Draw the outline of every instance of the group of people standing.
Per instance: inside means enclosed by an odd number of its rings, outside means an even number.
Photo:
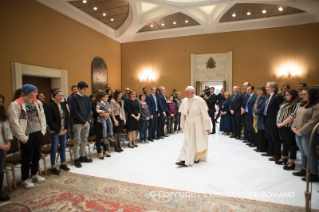
[[[274,161],[275,164],[282,165],[284,170],[295,170],[295,161],[297,153],[297,145],[300,151],[302,162],[302,169],[298,172],[292,172],[296,176],[303,176],[302,180],[306,181],[307,158],[311,156],[310,172],[311,170],[310,181],[315,182],[319,182],[318,175],[318,160],[316,154],[316,148],[319,139],[318,130],[314,135],[312,145],[313,146],[309,147],[310,134],[315,126],[319,121],[319,91],[318,86],[306,87],[306,83],[300,83],[298,86],[299,91],[292,89],[286,83],[279,92],[278,85],[274,82],[269,82],[264,86],[255,87],[246,81],[243,85],[245,92],[241,94],[239,86],[233,86],[232,96],[229,92],[221,92],[223,99],[218,105],[221,116],[220,129],[224,135],[230,135],[230,138],[241,140],[250,147],[255,147],[255,152],[264,152],[261,156],[270,156],[269,161]],[[308,148],[311,148],[311,155],[308,156]],[[242,127],[244,132],[242,137]]]

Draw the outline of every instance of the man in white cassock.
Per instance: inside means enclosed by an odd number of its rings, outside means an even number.
[[[195,163],[197,163],[200,161],[207,161],[208,135],[212,129],[211,124],[211,120],[208,114],[208,107],[205,101],[200,97],[195,95],[195,90],[193,86],[188,86],[185,90],[186,98],[184,98],[180,106],[179,111],[181,113],[181,117],[180,124],[181,128],[184,132],[184,142],[177,162],[176,165],[185,166],[191,166]]]

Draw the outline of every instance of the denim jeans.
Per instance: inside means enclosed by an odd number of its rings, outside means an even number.
[[[174,130],[175,131],[180,131],[180,123],[181,113],[179,112],[178,111],[175,115]],[[178,125],[178,129],[177,127]]]
[[[175,116],[173,117],[172,118],[169,114],[167,117],[167,133],[173,133],[173,124]]]
[[[140,141],[146,141],[147,133],[147,129],[148,123],[149,121],[144,119],[140,119],[140,131],[139,129],[140,137]]]
[[[61,162],[65,162],[65,158],[66,140],[66,134],[60,136],[56,133],[50,133],[51,143],[51,156],[50,154],[51,164],[52,166],[55,165],[56,155],[57,150],[58,146],[58,143],[60,143],[60,152]]]
[[[103,127],[102,133],[103,131],[103,137],[106,138],[107,136],[107,129],[109,129],[110,134],[112,137],[113,133],[113,125],[111,120],[109,117],[106,121],[103,117],[100,117],[100,121]]]
[[[295,135],[297,144],[300,150],[301,154],[302,164],[302,168],[306,170],[307,168],[308,150],[309,143],[310,137],[311,134],[302,134],[301,136]],[[318,173],[318,160],[316,154],[316,146],[318,141],[319,135],[318,133],[314,134],[313,141],[311,147],[311,151],[310,172],[313,174],[317,175]]]

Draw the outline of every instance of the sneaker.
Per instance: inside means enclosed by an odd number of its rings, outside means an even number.
[[[61,174],[59,170],[56,169],[56,167],[52,168],[51,170],[54,175],[60,175]]]
[[[34,186],[34,184],[33,184],[31,179],[28,179],[24,181],[20,184],[23,186],[23,187],[29,189],[29,188],[33,188]]]
[[[34,182],[44,182],[45,180],[45,178],[38,175],[33,175],[32,177],[31,175],[31,180]]]
[[[148,143],[150,142],[146,140],[143,142]]]
[[[76,159],[75,161],[74,159],[74,166],[78,168],[81,168],[82,166],[80,162],[80,159]]]
[[[108,138],[110,138],[112,142],[115,142],[115,139],[113,135],[112,135]]]
[[[80,162],[87,163],[91,163],[92,161],[92,159],[90,159],[84,156],[85,157],[80,157],[79,161],[80,159]]]
[[[145,144],[145,141],[141,141],[142,144]]]
[[[65,165],[60,165],[60,171],[61,169],[65,171],[69,171],[70,169]]]

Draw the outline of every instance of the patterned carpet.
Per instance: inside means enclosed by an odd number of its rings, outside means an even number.
[[[26,189],[20,188],[10,194],[11,200],[23,203],[31,206],[34,211],[68,211],[72,212],[79,211],[98,211],[105,212],[122,211],[126,212],[153,211],[201,211],[224,212],[233,212],[237,211],[244,212],[289,212],[297,212],[305,211],[305,208],[298,207],[238,198],[222,197],[208,197],[203,194],[199,194],[195,195],[181,191],[181,194],[188,195],[188,197],[159,197],[160,196],[168,196],[169,192],[176,194],[177,190],[142,185],[102,178],[76,174],[68,172],[63,172],[60,176],[48,175],[45,183],[36,183],[33,189]],[[19,207],[11,207],[5,208],[4,212],[19,212],[26,211]],[[165,194],[160,192],[165,190]]]

